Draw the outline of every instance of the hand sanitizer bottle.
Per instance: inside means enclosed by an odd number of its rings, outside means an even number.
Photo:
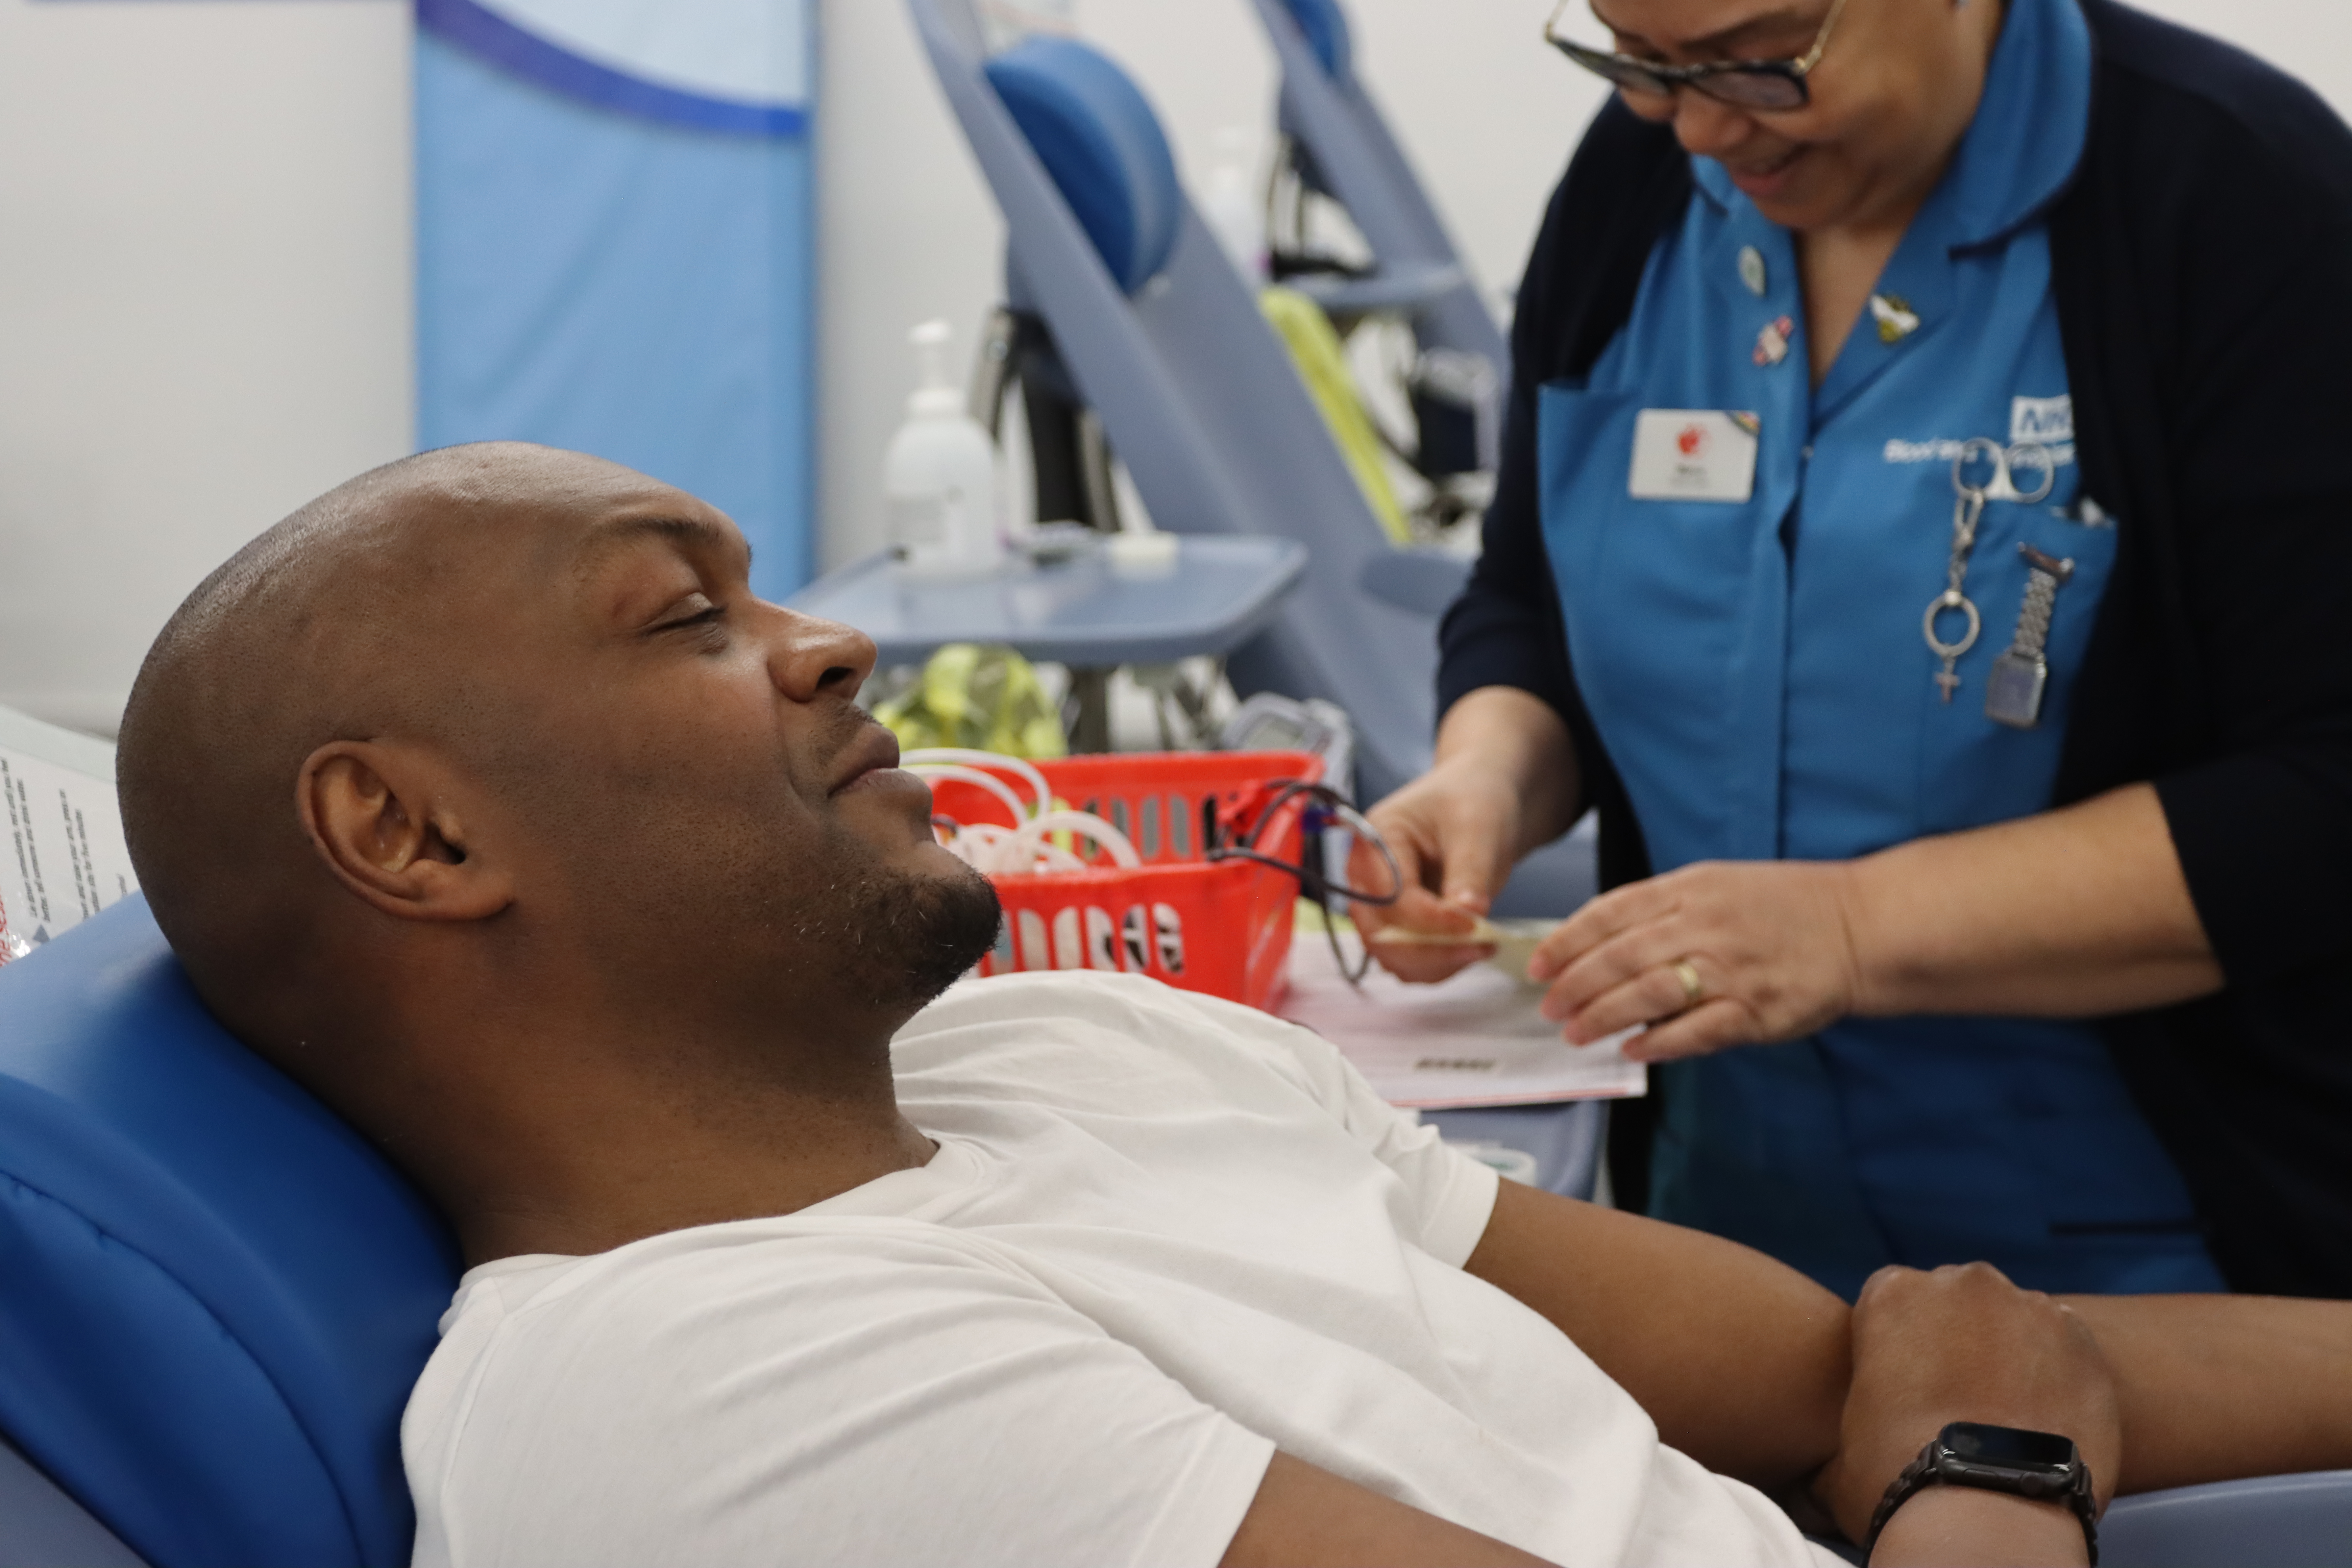
[[[890,535],[902,572],[919,578],[983,575],[996,567],[1004,554],[998,517],[997,451],[989,433],[967,414],[963,395],[949,382],[945,352],[951,331],[946,321],[933,321],[916,327],[909,335],[919,364],[920,384],[908,402],[908,417],[890,444],[886,460],[885,485]]]

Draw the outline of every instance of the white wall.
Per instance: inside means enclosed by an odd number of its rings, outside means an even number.
[[[903,335],[916,321],[940,315],[956,323],[961,353],[1001,289],[1002,221],[938,91],[900,0],[824,0],[820,421],[821,559],[833,565],[880,543],[879,463],[913,374]],[[1551,0],[1343,0],[1353,20],[1360,69],[1431,190],[1473,270],[1492,291],[1515,283],[1549,190],[1601,97],[1597,83],[1538,40]],[[1248,0],[1076,0],[1082,33],[1129,68],[1159,109],[1189,186],[1202,190],[1221,126],[1269,127],[1276,81],[1269,49]],[[2352,7],[2338,0],[2139,0],[2146,8],[2231,39],[2299,74],[2352,116]]]
[[[413,390],[408,7],[395,0],[0,0],[0,703],[102,731],[110,728],[146,642],[186,589],[239,542],[314,493],[411,447]],[[968,338],[998,294],[1002,239],[995,211],[922,60],[900,0],[823,0],[821,535],[824,560],[837,563],[877,540],[879,461],[911,374],[903,332],[915,320],[943,314]],[[1547,0],[1351,0],[1361,69],[1415,157],[1474,268],[1491,289],[1513,281],[1549,186],[1599,97],[1595,86],[1536,41]],[[1200,184],[1220,127],[1267,125],[1274,90],[1270,57],[1244,0],[1077,0],[1087,34],[1134,69],[1163,115],[1188,179]],[[2342,110],[2352,107],[2352,8],[2336,0],[2147,0],[2156,10],[2226,35],[2305,75]]]
[[[413,428],[408,7],[397,0],[107,0],[92,4],[0,0],[0,702],[60,721],[110,731],[144,647],[180,598],[237,544],[335,481],[409,450]]]

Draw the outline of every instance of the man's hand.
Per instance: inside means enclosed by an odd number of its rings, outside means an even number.
[[[1589,902],[1542,942],[1529,965],[1529,980],[1549,985],[1541,1007],[1546,1016],[1563,1023],[1570,1043],[1589,1043],[1637,1025],[1651,1026],[1625,1044],[1626,1056],[1649,1062],[1697,1056],[1736,1046],[1786,1040],[1811,1033],[1853,1010],[1860,979],[1848,913],[1850,866],[1844,862],[1703,862],[1612,890]]]
[[[1812,1489],[1851,1539],[1861,1542],[1881,1497],[1903,1468],[1950,1421],[1972,1421],[2054,1433],[2073,1439],[2090,1468],[2101,1508],[2114,1490],[2122,1457],[2118,1402],[2109,1369],[2087,1327],[2066,1307],[2042,1294],[2021,1290],[1991,1266],[1980,1263],[1922,1271],[1884,1268],[1865,1285],[1852,1314],[1853,1375],[1843,1419],[1841,1448]],[[1883,1563],[1902,1562],[1906,1542],[1929,1554],[1955,1552],[1978,1563],[2082,1561],[2080,1527],[2062,1506],[1995,1497],[1986,1500],[1938,1501],[1913,1515],[1918,1499],[1899,1509],[1880,1544]]]

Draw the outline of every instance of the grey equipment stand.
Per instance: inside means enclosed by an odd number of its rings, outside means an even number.
[[[1099,424],[1160,528],[1186,535],[1252,535],[1296,540],[1308,553],[1303,578],[1263,634],[1234,650],[1226,668],[1240,695],[1269,691],[1339,703],[1356,726],[1358,798],[1375,801],[1423,772],[1432,755],[1437,619],[1465,582],[1466,563],[1450,555],[1393,549],[1365,502],[1287,354],[1260,314],[1255,296],[1181,192],[1158,120],[1133,84],[1107,58],[1074,40],[1034,38],[991,60],[970,0],[908,0],[939,80],[1006,218],[1008,292],[1013,310],[1039,322],[1074,395]],[[1589,856],[1573,844],[1524,863],[1498,910],[1564,915],[1592,880]]]
[[[1375,798],[1416,775],[1426,764],[1433,728],[1434,617],[1463,580],[1460,562],[1394,551],[1364,501],[1289,359],[1245,285],[1179,188],[1156,118],[1116,66],[1079,43],[1036,38],[990,61],[969,0],[908,0],[937,75],[1007,219],[1008,292],[1014,308],[1041,321],[1075,391],[1098,420],[1160,528],[1180,533],[1292,538],[1308,552],[1305,575],[1271,626],[1231,658],[1227,670],[1242,696],[1264,689],[1338,702],[1357,725],[1360,794]],[[1074,138],[1088,138],[1076,152],[1126,163],[1077,195],[1098,226],[1166,213],[1167,233],[1140,277],[1118,279],[991,78],[992,74],[1067,107],[1070,133],[1057,142],[1039,124],[1066,176],[1084,179],[1087,158],[1062,155]],[[1133,261],[1133,242],[1121,239],[1121,263]]]
[[[1372,275],[1358,279],[1314,271],[1313,258],[1275,256],[1276,275],[1316,298],[1336,315],[1386,309],[1408,315],[1421,348],[1450,350],[1486,362],[1493,379],[1495,402],[1478,425],[1476,464],[1490,472],[1496,463],[1502,389],[1510,367],[1507,344],[1403,152],[1353,68],[1351,31],[1337,0],[1251,0],[1275,47],[1281,68],[1278,121],[1287,169],[1304,191],[1328,196],[1342,206],[1373,254]],[[1433,443],[1423,413],[1423,457]]]

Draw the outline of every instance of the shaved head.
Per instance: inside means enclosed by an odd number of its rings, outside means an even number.
[[[249,542],[205,579],[172,616],[147,656],[128,703],[119,742],[118,781],[131,855],[152,908],[175,950],[224,1011],[240,1014],[254,980],[300,951],[299,934],[329,888],[293,810],[293,782],[306,756],[327,741],[405,731],[462,741],[481,715],[467,689],[465,651],[429,624],[443,588],[467,563],[464,530],[496,528],[499,502],[519,471],[545,466],[535,448],[458,447],[409,458],[362,475],[312,501]]]
[[[243,548],[193,592],[158,637],[133,687],[121,731],[117,771],[131,854],[157,920],[207,1002],[254,1044],[281,1048],[368,1001],[362,953],[394,942],[442,944],[449,921],[381,895],[319,824],[314,775],[321,748],[362,744],[433,769],[435,820],[416,853],[458,865],[495,836],[500,868],[544,929],[562,907],[574,942],[624,941],[614,908],[637,900],[640,951],[656,972],[665,941],[684,941],[705,958],[737,941],[761,973],[856,978],[871,1000],[943,986],[993,934],[992,904],[959,871],[929,867],[961,900],[945,920],[859,837],[929,842],[928,828],[844,826],[817,772],[878,732],[847,700],[871,665],[865,639],[750,598],[747,548],[723,513],[632,470],[581,454],[500,442],[427,452],[363,474],[310,503]],[[780,702],[784,655],[814,637],[835,642],[797,656],[830,698]],[[820,818],[789,853],[783,835],[798,807]],[[671,599],[709,609],[669,621]],[[821,963],[794,954],[812,942],[829,949]],[[493,934],[514,917],[467,919]]]

